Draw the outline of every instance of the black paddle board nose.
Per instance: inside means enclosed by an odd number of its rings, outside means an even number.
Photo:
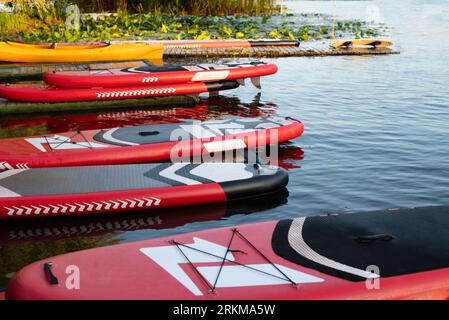
[[[258,174],[249,179],[239,180],[237,184],[233,181],[219,182],[219,183],[226,195],[227,200],[235,200],[253,197],[257,195],[263,195],[281,190],[286,187],[289,181],[289,176],[286,170],[276,167],[266,166],[262,166],[257,169]]]
[[[218,91],[225,90],[234,89],[239,87],[239,83],[237,81],[233,80],[231,81],[223,81],[217,82],[205,83],[206,86],[210,92],[213,91]]]

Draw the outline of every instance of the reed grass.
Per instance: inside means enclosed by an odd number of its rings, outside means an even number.
[[[116,12],[143,13],[181,15],[233,15],[237,14],[254,15],[265,13],[270,13],[274,11],[276,6],[276,0],[186,0],[133,0],[128,1],[124,0],[96,0],[92,1],[80,0],[73,0],[84,12]]]
[[[0,13],[0,28],[1,34],[8,35],[12,35],[27,31],[34,25],[34,21],[27,14],[22,14]]]

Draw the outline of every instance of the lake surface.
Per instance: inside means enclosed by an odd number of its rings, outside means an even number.
[[[5,286],[10,275],[26,264],[56,254],[114,243],[139,240],[223,226],[330,212],[356,212],[401,207],[410,207],[449,204],[449,192],[449,45],[447,34],[449,27],[449,3],[445,1],[396,0],[392,1],[338,1],[335,9],[331,1],[297,2],[283,2],[296,12],[310,12],[335,13],[340,17],[367,19],[375,18],[389,26],[389,35],[400,51],[400,55],[360,57],[285,58],[273,60],[280,68],[276,75],[263,79],[263,89],[260,93],[254,88],[248,86],[224,93],[225,98],[202,103],[194,108],[182,108],[153,111],[135,111],[119,115],[115,113],[101,113],[89,116],[69,115],[24,119],[0,119],[2,137],[24,135],[30,125],[39,133],[94,128],[168,120],[176,117],[213,118],[224,113],[247,115],[274,114],[294,117],[304,122],[306,130],[303,136],[281,147],[281,165],[289,170],[290,178],[288,193],[281,193],[268,198],[225,205],[140,213],[108,217],[54,219],[0,224],[0,287]]]

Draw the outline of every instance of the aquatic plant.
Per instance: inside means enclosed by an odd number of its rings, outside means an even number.
[[[57,7],[50,10],[32,11],[28,14],[35,24],[27,29],[21,28],[14,29],[16,25],[9,22],[11,26],[0,34],[1,38],[19,39],[28,42],[44,41],[53,42],[99,41],[108,40],[131,39],[139,40],[146,39],[167,39],[171,40],[198,39],[222,39],[235,38],[240,39],[247,38],[298,39],[302,41],[327,39],[331,38],[332,20],[330,16],[315,14],[283,14],[261,14],[257,16],[242,15],[224,16],[203,16],[158,14],[146,13],[128,14],[122,11],[116,14],[94,15],[82,14],[79,29],[73,30],[66,28],[63,17],[64,13],[60,13]],[[379,28],[361,21],[338,20],[335,29],[337,37],[355,37],[376,36],[379,32]],[[33,18],[41,15],[44,18]]]

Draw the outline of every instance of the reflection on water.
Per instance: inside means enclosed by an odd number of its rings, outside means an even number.
[[[236,97],[219,96],[204,100],[192,107],[186,107],[182,106],[158,108],[135,109],[131,107],[119,110],[98,112],[60,113],[47,114],[2,116],[0,119],[0,138],[10,138],[14,137],[66,132],[70,131],[102,129],[122,126],[156,124],[177,122],[181,119],[209,120],[220,118],[227,115],[232,115],[244,117],[256,117],[273,115],[276,112],[277,106],[273,104],[265,104],[260,102],[260,93],[257,93],[249,103],[242,102]]]
[[[347,212],[376,210],[388,208],[439,205],[447,204],[449,197],[449,87],[447,83],[449,72],[447,31],[449,27],[449,2],[442,0],[392,0],[388,1],[337,1],[337,14],[364,18],[368,4],[379,4],[381,17],[389,27],[392,39],[401,51],[401,55],[360,57],[333,57],[266,59],[279,65],[279,73],[262,79],[262,92],[248,86],[225,92],[223,97],[200,103],[197,107],[157,110],[151,109],[92,114],[69,114],[27,118],[0,118],[0,136],[17,136],[35,133],[114,127],[120,125],[143,124],[164,121],[176,121],[177,117],[200,119],[211,119],[227,114],[254,116],[273,114],[292,117],[304,121],[305,131],[302,137],[280,147],[281,166],[289,169],[288,204],[285,197],[279,201],[267,198],[253,202],[245,201],[246,209],[229,213],[228,208],[223,215],[215,211],[216,207],[206,209],[202,214],[191,214],[186,208],[170,217],[159,217],[164,221],[178,221],[158,227],[144,219],[144,228],[128,230],[120,229],[100,235],[90,236],[83,234],[64,240],[36,238],[25,242],[7,238],[12,229],[1,229],[2,238],[0,246],[0,275],[10,273],[27,263],[51,255],[114,242],[133,241],[210,228],[328,212]],[[315,1],[304,4],[300,1],[288,6],[306,11],[307,5],[320,6],[320,10],[332,13],[332,1]],[[58,230],[70,220],[27,222],[27,229],[41,228],[47,225]],[[76,233],[85,222],[75,217],[71,226]],[[156,212],[148,212],[144,215],[155,221]],[[6,283],[4,277],[0,282],[0,287]],[[120,218],[114,215],[113,222]]]
[[[130,213],[83,216],[63,217],[2,221],[0,228],[0,287],[6,286],[8,280],[12,273],[26,265],[38,260],[68,252],[115,244],[135,238],[140,239],[145,239],[157,234],[157,230],[181,227],[189,223],[199,223],[207,221],[225,220],[234,215],[245,215],[278,207],[287,203],[288,191],[284,189],[277,192],[265,195],[261,197],[234,201],[227,204],[217,204],[174,209],[152,210]]]

